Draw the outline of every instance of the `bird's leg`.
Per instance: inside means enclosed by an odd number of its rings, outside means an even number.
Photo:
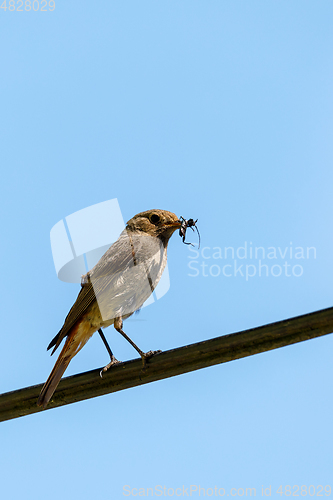
[[[161,350],[154,351],[144,352],[132,341],[126,333],[122,330],[123,322],[121,317],[117,317],[114,322],[114,326],[117,331],[133,346],[140,355],[142,359],[143,363],[144,367],[145,366],[147,359],[148,359],[153,356],[153,355],[161,352]]]
[[[98,331],[99,334],[110,356],[111,361],[110,362],[110,363],[103,368],[100,373],[101,378],[102,376],[104,371],[105,373],[112,365],[116,364],[120,363],[119,362],[115,357],[107,341],[101,328]]]

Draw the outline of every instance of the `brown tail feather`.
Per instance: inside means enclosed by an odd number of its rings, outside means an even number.
[[[77,343],[74,338],[77,328],[75,328],[67,338],[65,343],[53,368],[49,376],[42,389],[36,405],[46,407],[56,389],[59,383],[61,378],[69,364],[72,358],[77,352],[75,348]]]
[[[62,376],[70,362],[71,358],[70,356],[64,357],[62,359],[61,355],[60,355],[50,375],[44,385],[38,399],[37,404],[39,406],[43,406],[45,408],[50,400],[59,383]]]
[[[36,405],[46,407],[58,385],[62,376],[71,360],[85,344],[91,336],[95,330],[95,328],[91,328],[90,321],[84,321],[84,318],[73,327],[68,335],[64,345],[62,349],[51,373],[43,387]]]

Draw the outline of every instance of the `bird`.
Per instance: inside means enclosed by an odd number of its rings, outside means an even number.
[[[148,359],[159,351],[143,352],[127,335],[123,330],[123,321],[141,308],[158,284],[167,263],[167,248],[170,237],[176,230],[181,228],[183,223],[174,213],[158,209],[154,209],[139,213],[130,219],[116,242],[112,244],[98,262],[81,280],[81,289],[76,300],[68,314],[61,329],[48,346],[47,351],[53,347],[52,356],[65,337],[65,343],[53,368],[39,395],[37,405],[46,408],[72,358],[77,354],[97,330],[108,351],[111,359],[110,363],[101,370],[101,375],[113,365],[118,362],[108,344],[102,329],[113,324],[115,329],[136,349],[145,364]]]

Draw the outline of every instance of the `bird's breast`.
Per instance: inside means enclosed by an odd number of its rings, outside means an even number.
[[[103,322],[113,322],[113,319],[119,316],[127,317],[140,308],[149,297],[156,287],[161,277],[166,265],[167,259],[167,251],[166,247],[159,238],[146,237],[145,235],[135,235],[129,240],[130,247],[126,250],[131,252],[131,258],[128,259],[126,266],[117,272],[111,267],[108,275],[97,278],[94,285],[94,275],[91,276],[91,282],[94,287],[95,293],[101,316]]]

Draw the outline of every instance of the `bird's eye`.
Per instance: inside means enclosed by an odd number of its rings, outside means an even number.
[[[160,222],[160,216],[154,213],[154,215],[153,213],[150,217],[150,221],[154,224],[156,225],[157,224]]]

